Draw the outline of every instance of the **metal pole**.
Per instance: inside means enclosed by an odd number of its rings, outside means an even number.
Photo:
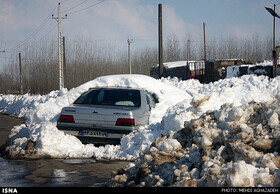
[[[273,50],[275,50],[275,16],[273,16]],[[274,13],[275,11],[275,6],[276,6],[274,3]]]
[[[276,77],[277,63],[276,55],[275,40],[275,17],[280,18],[280,16],[275,12],[275,8],[276,6],[274,3],[274,9],[272,10],[271,8],[265,7],[265,8],[273,17],[273,46],[272,50],[273,66],[273,77]]]
[[[276,57],[275,42],[275,14],[273,17],[273,48],[272,52],[273,64],[273,77],[276,77]],[[275,13],[275,8],[276,6],[274,3],[274,11]]]
[[[159,79],[162,76],[163,72],[163,46],[162,41],[163,43],[162,30],[162,4],[158,4],[158,39],[159,47],[158,45],[159,53]]]
[[[59,89],[62,90],[60,89],[64,88],[64,84],[63,67],[63,62],[62,45],[62,38],[61,25],[62,19],[66,19],[67,17],[67,15],[64,16],[66,17],[61,17],[61,10],[60,3],[58,3],[58,17],[53,17],[55,15],[52,15],[52,16],[54,20],[55,18],[58,23],[58,51],[59,57],[58,55],[59,71]]]

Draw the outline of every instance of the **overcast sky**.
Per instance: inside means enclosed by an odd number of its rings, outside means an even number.
[[[261,37],[272,36],[272,17],[264,8],[265,6],[273,8],[273,4],[278,4],[276,11],[280,10],[280,0],[170,0],[59,0],[0,0],[0,50],[6,50],[6,53],[0,53],[0,65],[7,62],[9,53],[18,53],[26,42],[52,39],[57,36],[57,21],[53,19],[51,15],[57,16],[57,8],[58,2],[61,2],[62,15],[68,14],[67,19],[62,20],[62,34],[71,40],[78,39],[118,42],[125,47],[128,38],[133,39],[133,46],[151,44],[157,45],[157,25],[158,5],[160,2],[163,6],[163,31],[164,39],[171,34],[175,34],[179,39],[183,39],[185,36],[190,35],[195,39],[202,39],[202,23],[206,22],[206,28],[207,36],[220,38],[229,36],[238,37],[244,37],[251,36],[256,34]],[[280,28],[279,20],[277,20],[277,29]],[[280,29],[276,32],[280,34]]]

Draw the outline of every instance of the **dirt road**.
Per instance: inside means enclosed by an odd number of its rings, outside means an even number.
[[[9,160],[0,158],[0,170],[1,168],[0,185],[3,187],[26,186],[41,186],[54,187],[58,186],[81,187],[102,187],[107,186],[111,178],[111,171],[123,168],[128,164],[128,161],[96,161],[92,158],[86,159],[51,159],[29,160]],[[24,123],[24,119],[19,119],[5,115],[0,114],[0,145],[4,144],[10,132],[10,129],[14,126]]]

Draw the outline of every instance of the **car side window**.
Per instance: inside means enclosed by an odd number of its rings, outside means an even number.
[[[100,103],[103,101],[104,97],[104,90],[101,90],[98,95],[97,98],[97,102]],[[93,102],[93,104],[94,104],[94,103]]]
[[[152,107],[151,106],[151,102],[148,95],[146,95],[146,97],[147,103],[149,107],[149,109],[150,111]]]
[[[156,95],[149,92],[145,91],[146,93],[147,103],[149,104],[150,108],[153,108],[157,105],[155,104],[159,102],[157,96]]]

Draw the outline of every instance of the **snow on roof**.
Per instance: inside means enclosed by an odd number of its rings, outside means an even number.
[[[173,68],[186,66],[187,62],[188,61],[176,61],[174,62],[167,62],[163,63],[164,67],[169,68]]]
[[[273,64],[272,60],[263,60],[265,61],[257,62],[256,65],[259,66],[272,66]]]
[[[213,61],[243,61],[243,59],[239,58],[236,58],[232,59],[216,59]]]
[[[189,65],[192,66],[196,63],[199,62],[205,62],[202,60],[191,60],[193,61],[179,61],[169,62],[165,62],[163,63],[164,67],[168,69],[180,67],[183,67],[187,65],[187,62],[188,62]],[[157,65],[158,67],[158,64]]]

